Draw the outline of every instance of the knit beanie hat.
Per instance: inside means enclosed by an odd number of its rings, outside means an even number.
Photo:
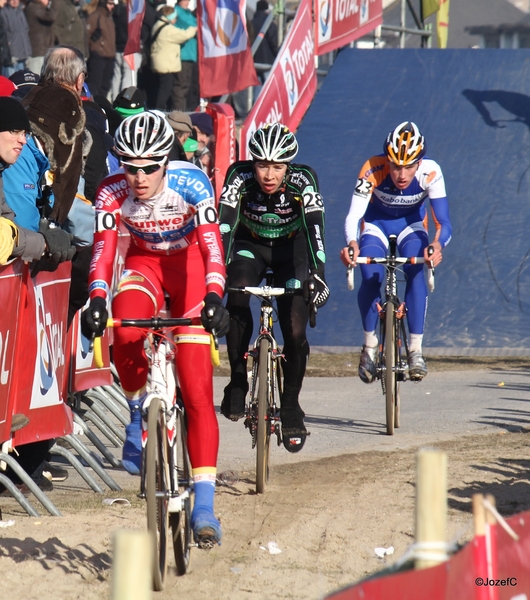
[[[19,131],[30,131],[30,124],[28,116],[25,109],[16,99],[9,97],[0,97],[0,132],[12,130]]]

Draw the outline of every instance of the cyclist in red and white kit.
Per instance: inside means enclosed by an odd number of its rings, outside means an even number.
[[[112,300],[112,315],[117,318],[152,318],[165,306],[165,294],[169,295],[171,317],[201,317],[203,327],[181,327],[176,330],[176,366],[188,419],[188,445],[194,483],[195,499],[191,522],[196,541],[221,541],[221,529],[213,511],[219,432],[213,401],[213,368],[211,364],[209,332],[214,329],[219,336],[225,335],[229,324],[228,312],[222,305],[225,281],[224,259],[212,187],[206,175],[192,164],[180,161],[167,162],[174,139],[173,129],[162,115],[147,111],[127,118],[121,123],[115,135],[116,151],[120,156],[122,169],[103,180],[96,195],[96,230],[89,280],[90,306],[82,315],[82,330],[86,337],[103,335],[107,317],[107,303]],[[131,473],[139,473],[141,458],[141,406],[147,395],[146,388],[149,367],[144,347],[144,334],[135,328],[116,328],[114,332],[113,358],[131,413],[131,422],[126,429],[126,439],[123,450],[123,465]],[[124,225],[132,237],[125,260],[124,271],[115,291],[111,289],[119,225]]]

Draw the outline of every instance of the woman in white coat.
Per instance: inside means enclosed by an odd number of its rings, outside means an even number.
[[[173,7],[164,4],[159,11],[159,17],[152,29],[151,38],[151,64],[153,72],[158,73],[159,83],[156,102],[156,108],[163,111],[168,109],[167,103],[171,96],[175,76],[181,69],[180,45],[196,35],[197,27],[189,27],[185,29],[176,28],[177,12]]]

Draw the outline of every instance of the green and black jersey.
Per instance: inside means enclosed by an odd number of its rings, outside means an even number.
[[[300,231],[304,231],[307,241],[310,268],[317,268],[324,271],[325,260],[324,221],[324,204],[320,192],[316,173],[309,166],[290,163],[282,187],[275,193],[270,195],[263,192],[254,176],[253,161],[239,161],[232,164],[228,170],[220,198],[219,209],[219,219],[226,259],[228,263],[234,240],[246,240],[270,246],[284,243]]]

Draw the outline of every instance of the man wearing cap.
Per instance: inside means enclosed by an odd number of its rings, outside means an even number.
[[[15,72],[8,78],[15,84],[16,88],[11,95],[21,100],[29,93],[34,86],[38,85],[40,80],[40,76],[27,69],[23,69]]]
[[[130,86],[121,90],[114,100],[113,104],[113,108],[124,118],[146,111],[146,97],[144,92],[135,86]]]
[[[189,115],[180,111],[172,111],[167,117],[167,119],[172,128],[175,133],[175,138],[172,150],[170,151],[169,160],[188,160],[185,152],[183,146],[193,131],[192,123]]]
[[[25,67],[26,60],[31,54],[32,50],[29,35],[29,27],[22,6],[20,6],[20,0],[7,0],[7,4],[2,11],[1,15],[6,33],[12,60],[12,65],[2,67],[2,74],[7,77],[16,71]]]
[[[213,167],[213,162],[211,152],[209,146],[214,139],[213,130],[213,121],[211,116],[205,112],[194,112],[190,116],[194,130],[195,130],[198,143],[198,148],[195,154],[195,158],[199,160],[194,163],[209,175]]]

